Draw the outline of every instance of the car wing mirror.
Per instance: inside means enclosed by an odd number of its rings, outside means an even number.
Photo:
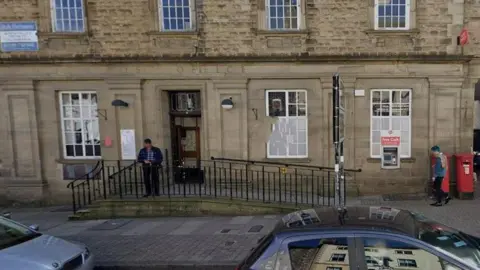
[[[2,214],[3,217],[9,219],[11,219],[11,213],[10,212],[6,212]]]
[[[34,231],[38,231],[39,229],[39,225],[35,224],[31,225],[30,224],[29,229],[30,229]]]

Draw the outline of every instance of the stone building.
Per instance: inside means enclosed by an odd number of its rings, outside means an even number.
[[[69,200],[65,165],[95,163],[97,159],[121,160],[120,129],[135,129],[136,151],[141,147],[143,138],[150,137],[157,146],[175,151],[174,135],[182,134],[195,142],[189,156],[201,159],[217,156],[241,159],[277,161],[333,167],[331,104],[332,76],[337,71],[342,76],[347,114],[345,125],[345,167],[363,169],[349,184],[352,194],[372,194],[423,191],[429,176],[429,146],[439,144],[445,152],[467,151],[472,143],[474,85],[480,77],[480,64],[475,57],[480,49],[480,4],[471,0],[352,0],[348,1],[286,0],[136,0],[18,0],[0,2],[0,22],[35,21],[38,28],[39,50],[34,52],[0,52],[0,197],[16,200]],[[397,170],[380,170],[380,130],[398,130],[401,134],[401,168]],[[279,122],[296,123],[271,138],[272,123],[269,115],[274,108],[281,108]],[[469,43],[464,47],[457,45],[457,37],[464,26],[469,32]],[[176,119],[169,111],[183,112],[186,106],[193,110],[188,118]],[[231,98],[234,105],[231,110],[221,109],[221,101]],[[128,102],[128,107],[113,107],[112,100]]]

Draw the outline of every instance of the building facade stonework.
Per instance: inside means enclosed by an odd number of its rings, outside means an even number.
[[[35,21],[38,26],[39,52],[0,52],[0,185],[0,198],[17,201],[44,200],[48,202],[64,202],[70,200],[64,168],[70,164],[94,164],[98,159],[121,160],[120,129],[135,129],[137,151],[145,137],[151,138],[155,145],[173,152],[172,138],[176,132],[171,123],[171,93],[198,93],[201,113],[191,125],[182,120],[182,125],[197,130],[198,158],[223,157],[241,159],[277,161],[322,166],[334,166],[334,153],[332,143],[332,74],[339,72],[343,81],[346,111],[345,134],[345,167],[363,169],[349,183],[349,195],[423,192],[430,175],[429,148],[437,143],[447,153],[468,152],[472,143],[474,115],[474,86],[480,78],[480,63],[476,58],[480,50],[479,4],[475,1],[395,0],[388,1],[244,0],[219,1],[215,0],[142,0],[133,2],[125,0],[26,0],[0,2],[0,21]],[[401,131],[401,168],[397,170],[380,170],[380,131],[393,129]],[[281,104],[283,112],[276,116],[288,126],[284,134],[272,127],[271,113],[275,104]],[[457,38],[463,27],[469,31],[469,43],[464,47],[457,45]],[[231,98],[235,106],[230,110],[221,109],[221,101]],[[128,108],[112,107],[111,102],[116,99],[128,102]],[[355,96],[354,90],[364,90],[365,95]],[[106,137],[111,138],[112,145],[106,146]]]

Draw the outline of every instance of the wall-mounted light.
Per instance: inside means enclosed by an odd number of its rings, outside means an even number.
[[[116,99],[117,100],[113,100],[111,104],[112,106],[117,107],[128,107],[128,103],[122,100]]]
[[[222,100],[221,105],[223,109],[228,110],[232,109],[234,107],[234,103],[233,102],[232,97]]]

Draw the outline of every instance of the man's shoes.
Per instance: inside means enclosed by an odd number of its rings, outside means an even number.
[[[429,205],[433,206],[437,206],[435,207],[442,206],[442,203],[440,202],[435,202]]]
[[[445,205],[448,204],[451,199],[450,195],[449,197],[448,195],[445,199],[444,205],[445,203]]]

